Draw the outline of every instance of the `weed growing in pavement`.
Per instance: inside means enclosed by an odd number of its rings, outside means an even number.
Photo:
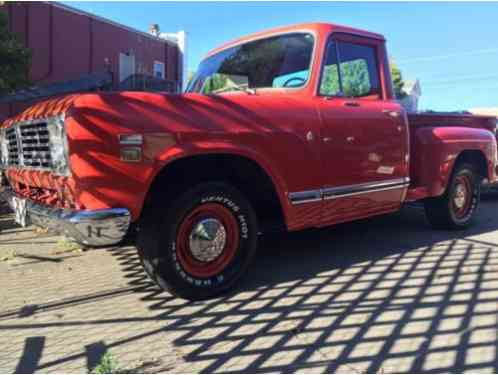
[[[114,358],[110,352],[105,352],[102,356],[99,363],[92,371],[93,374],[115,374],[119,373],[119,368],[118,363],[115,358]]]
[[[0,255],[0,261],[7,261],[12,260],[17,257],[17,252],[14,250],[9,250],[6,255]]]
[[[59,253],[72,251],[81,250],[81,245],[73,241],[66,238],[63,238],[57,241],[57,245],[61,251],[59,251]]]

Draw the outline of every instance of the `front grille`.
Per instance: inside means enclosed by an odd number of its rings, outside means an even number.
[[[12,127],[6,130],[5,135],[7,142],[7,159],[9,165],[20,166],[19,159],[19,148],[16,127]]]
[[[22,154],[22,162],[23,166],[28,167],[51,168],[53,166],[50,149],[49,134],[46,121],[34,124],[19,126],[20,142],[20,146]]]
[[[53,165],[49,132],[47,121],[42,120],[38,121],[23,123],[17,123],[5,130],[6,146],[6,156],[7,166],[49,170],[53,169]]]

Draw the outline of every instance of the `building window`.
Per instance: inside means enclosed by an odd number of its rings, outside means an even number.
[[[163,62],[155,61],[154,62],[154,76],[158,78],[165,79],[165,65]]]

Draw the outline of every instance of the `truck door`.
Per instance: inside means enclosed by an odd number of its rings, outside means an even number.
[[[329,40],[324,57],[321,78],[317,100],[322,119],[321,136],[321,158],[324,185],[322,189],[324,200],[322,219],[323,225],[395,210],[399,208],[408,184],[408,129],[400,105],[391,100],[385,100],[379,63],[383,45],[376,41],[337,34]]]

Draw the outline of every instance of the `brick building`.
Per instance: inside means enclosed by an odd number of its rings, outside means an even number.
[[[110,72],[112,90],[134,89],[145,81],[145,77],[154,77],[155,88],[159,91],[178,91],[181,87],[183,70],[182,51],[172,38],[165,38],[140,31],[98,16],[55,2],[5,2],[0,11],[6,12],[10,31],[19,35],[20,39],[32,52],[32,62],[30,75],[31,81],[36,86],[72,81],[104,72]],[[28,104],[16,102],[0,105],[0,118],[12,115],[23,109]]]

